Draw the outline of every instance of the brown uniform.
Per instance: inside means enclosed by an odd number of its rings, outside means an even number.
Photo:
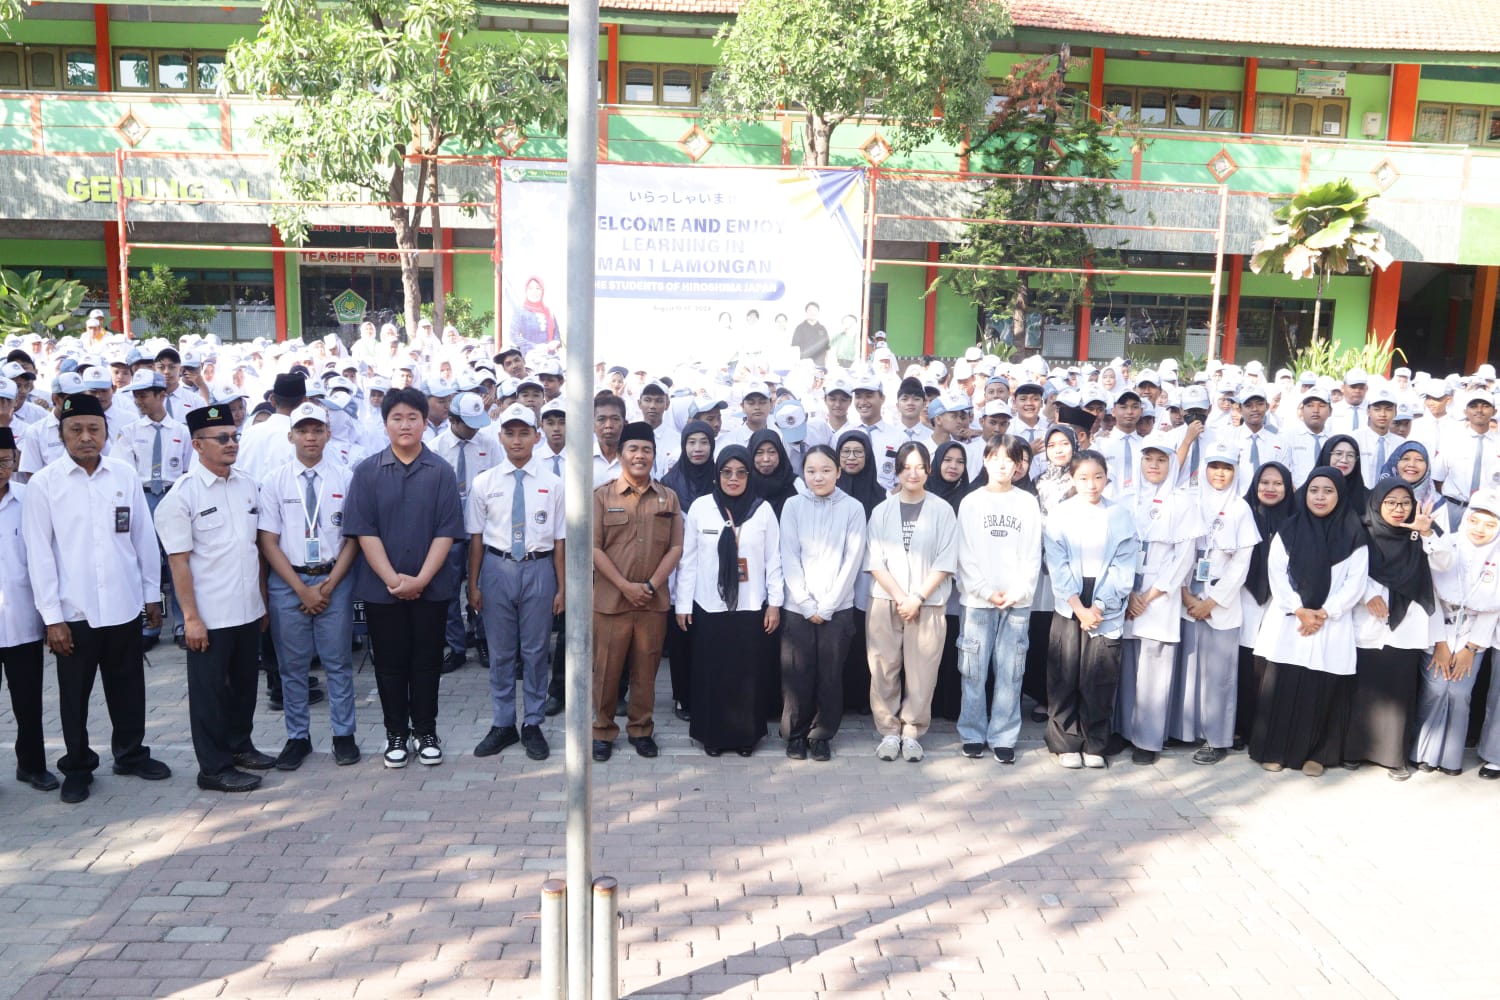
[[[592,739],[611,742],[620,732],[614,718],[621,671],[629,669],[629,696],[626,733],[631,737],[651,736],[653,731],[654,689],[670,607],[667,578],[676,561],[663,567],[667,554],[675,549],[679,557],[683,543],[683,514],[675,492],[653,480],[641,491],[634,490],[623,476],[594,490],[594,548],[608,556],[627,582],[652,581],[657,593],[645,607],[638,608],[597,569],[594,576],[594,634],[593,694],[596,711]]]

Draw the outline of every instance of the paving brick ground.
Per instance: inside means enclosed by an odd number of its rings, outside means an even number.
[[[702,757],[669,712],[659,732],[664,754],[648,762],[626,748],[595,771],[597,870],[620,878],[624,921],[619,960],[624,994],[632,996],[990,998],[1088,993],[1118,997],[1497,997],[1500,959],[1490,916],[1500,883],[1500,787],[1465,776],[1419,775],[1399,786],[1377,772],[1266,775],[1239,756],[1208,769],[1172,753],[1150,768],[1123,764],[1101,773],[1057,770],[1028,723],[1015,767],[959,758],[953,726],[940,724],[925,742],[930,756],[920,765],[876,761],[868,719],[851,719],[830,764],[788,761],[773,742],[751,759]],[[9,782],[0,793],[0,997],[533,997],[539,989],[537,899],[542,879],[563,874],[562,758],[531,763],[516,746],[496,759],[469,755],[489,723],[484,674],[472,666],[444,678],[441,725],[449,757],[442,767],[385,771],[376,757],[379,717],[369,668],[357,678],[365,762],[349,769],[333,765],[325,716],[315,718],[316,755],[294,774],[271,773],[263,790],[239,797],[198,792],[187,739],[182,654],[171,648],[151,655],[149,741],[177,773],[161,784],[101,774],[81,807]],[[275,753],[284,738],[280,717],[261,708],[255,733],[262,748]],[[61,753],[53,690],[48,684],[49,758]],[[107,744],[106,711],[95,693],[95,745]],[[0,699],[0,742],[13,734],[7,699]]]

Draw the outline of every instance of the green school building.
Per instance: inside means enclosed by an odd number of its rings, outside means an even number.
[[[1067,50],[1067,80],[1092,106],[1134,122],[1140,139],[1120,138],[1118,177],[1134,217],[1163,227],[1127,232],[1126,266],[1157,273],[1120,276],[1070,320],[1036,331],[1048,358],[1158,357],[1206,350],[1217,233],[1222,208],[1223,275],[1217,309],[1223,357],[1278,366],[1310,338],[1312,283],[1249,272],[1249,250],[1269,225],[1272,197],[1340,176],[1381,194],[1376,217],[1398,262],[1382,274],[1332,278],[1322,308],[1325,330],[1344,346],[1391,333],[1414,367],[1467,371],[1489,359],[1500,275],[1500,21],[1469,0],[1299,0],[1222,0],[1216,3],[1149,3],[1142,0],[1010,0],[1014,33],[988,56],[996,80],[1018,62]],[[320,212],[304,253],[285,253],[262,200],[272,197],[272,176],[252,127],[266,105],[217,92],[226,48],[256,32],[260,5],[240,0],[161,0],[128,4],[46,2],[31,8],[0,43],[0,265],[82,280],[92,306],[119,317],[121,223],[129,234],[131,273],[161,262],[189,280],[193,302],[219,308],[215,329],[226,339],[314,336],[343,329],[332,300],[353,288],[376,320],[401,316],[401,283],[392,233],[368,210]],[[713,36],[733,15],[738,0],[602,0],[598,71],[601,160],[678,165],[800,165],[802,126],[796,115],[769,114],[753,125],[704,133],[697,112],[718,58]],[[947,288],[925,297],[944,246],[962,226],[884,217],[946,214],[923,202],[924,186],[899,181],[903,169],[961,175],[984,168],[959,150],[939,143],[887,157],[878,120],[844,124],[834,134],[833,164],[872,168],[879,220],[872,257],[885,261],[872,272],[868,328],[886,330],[896,353],[953,356],[975,341],[985,317]],[[453,255],[438,273],[424,260],[424,297],[447,291],[470,299],[481,314],[497,307],[493,258],[478,252]],[[515,31],[566,41],[565,3],[480,0],[480,37]],[[561,137],[509,134],[475,154],[542,161],[566,155]],[[482,251],[494,248],[493,219],[425,233],[426,245]],[[180,249],[174,243],[234,249]]]

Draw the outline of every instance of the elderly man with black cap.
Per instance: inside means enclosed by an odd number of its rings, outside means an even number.
[[[268,770],[276,760],[256,749],[251,739],[257,685],[261,619],[266,615],[261,590],[258,542],[259,494],[256,482],[234,467],[240,444],[228,406],[208,405],[191,410],[185,419],[199,463],[175,483],[156,509],[156,530],[167,553],[174,586],[184,616],[191,733],[199,767],[198,786],[206,791],[245,792],[260,786],[261,778],[238,769]]]
[[[88,704],[96,674],[102,678],[112,725],[113,773],[157,780],[168,778],[171,770],[144,747],[145,695],[140,617],[144,604],[149,622],[160,625],[160,563],[150,515],[138,477],[130,464],[102,455],[108,432],[103,407],[95,397],[79,394],[63,400],[59,428],[67,457],[45,466],[29,482],[21,519],[28,569],[37,608],[46,624],[46,643],[56,656],[60,713],[66,750],[57,767],[63,774],[62,801],[76,803],[86,799],[100,758],[90,747],[87,729]]]

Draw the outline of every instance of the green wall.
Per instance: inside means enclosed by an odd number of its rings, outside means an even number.
[[[449,258],[454,277],[454,294],[472,300],[475,315],[496,311],[494,291],[494,268],[489,258],[475,254],[457,254]]]
[[[101,239],[94,241],[33,240],[0,239],[0,265],[8,269],[28,270],[40,267],[105,267],[106,259],[101,226]]]

